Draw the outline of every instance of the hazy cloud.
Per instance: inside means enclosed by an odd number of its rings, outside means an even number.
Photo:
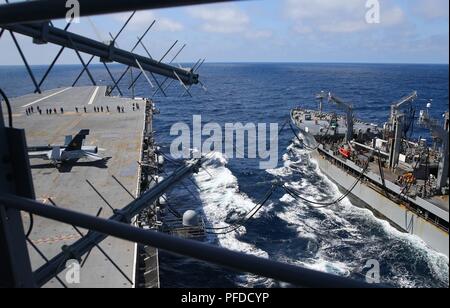
[[[423,1],[415,1],[414,12],[421,17],[430,20],[440,19],[444,18],[449,19],[449,0],[427,0]]]
[[[256,30],[251,27],[251,19],[248,14],[236,6],[234,5],[222,5],[220,6],[208,6],[194,7],[187,9],[190,16],[201,21],[201,30],[206,32],[224,34],[240,34],[244,37],[250,39],[265,39],[270,37],[273,35],[272,31],[266,30]]]
[[[188,47],[181,54],[180,61],[193,61],[200,56],[207,56],[210,61],[231,61],[346,62],[373,62],[448,63],[449,42],[448,37],[448,0],[380,0],[381,8],[381,24],[367,24],[365,18],[367,13],[366,0],[262,0],[198,6],[183,8],[139,12],[121,36],[117,46],[126,49],[134,45],[137,38],[154,19],[158,21],[146,39],[147,46],[151,54],[160,56],[177,40],[187,43]],[[95,27],[86,18],[82,18],[82,23],[71,26],[70,31],[102,41],[108,40],[110,31],[114,36],[131,13],[126,13],[92,17]],[[30,39],[18,35],[19,40],[31,64],[48,64],[59,50],[50,44],[42,46],[35,46]],[[6,32],[0,40],[1,64],[23,64],[21,58],[9,36]],[[72,51],[66,49],[58,63],[78,63],[79,61]],[[65,23],[61,21],[54,21],[58,27],[64,27]]]
[[[150,11],[140,11],[135,14],[129,25],[131,28],[136,30],[144,28],[148,26],[156,19],[155,29],[161,31],[172,32],[176,32],[184,30],[183,24],[175,20],[165,17],[161,17]],[[114,15],[114,18],[122,22],[126,21],[130,15],[130,13],[126,14],[118,14]]]
[[[250,19],[248,15],[239,9],[233,6],[213,7],[210,6],[206,7],[194,7],[188,9],[189,15],[202,21],[201,29],[207,32],[218,33],[237,33],[244,32],[250,24]]]
[[[273,32],[268,30],[261,30],[257,31],[247,31],[244,36],[250,39],[267,39],[273,36]]]
[[[370,24],[366,22],[366,16],[368,9],[366,6],[367,0],[347,0],[343,1],[323,0],[284,0],[284,15],[293,23],[292,29],[300,34],[316,32],[343,33],[347,33],[360,32],[376,28],[387,27],[391,27],[402,23],[405,19],[405,14],[401,8],[387,1],[381,1],[381,24]]]

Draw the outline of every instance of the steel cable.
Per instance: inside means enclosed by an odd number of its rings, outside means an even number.
[[[365,168],[362,172],[360,176],[347,192],[345,193],[340,197],[334,201],[332,202],[327,202],[327,203],[309,200],[301,196],[299,191],[292,188],[290,188],[284,185],[281,187],[290,195],[295,199],[303,201],[310,204],[317,205],[319,206],[309,206],[317,209],[330,207],[339,203],[349,196],[356,187],[360,181],[364,178],[364,175],[367,171],[369,167],[369,163]]]
[[[233,224],[227,227],[219,228],[206,228],[206,230],[225,230],[231,228],[233,229],[229,230],[221,232],[215,232],[207,231],[208,234],[220,235],[224,235],[229,234],[238,230],[241,228],[256,215],[269,200],[275,191],[278,186],[279,185],[273,185],[271,189],[266,195],[265,199],[259,204],[246,214],[242,220],[238,223]],[[250,217],[246,217],[251,213]]]

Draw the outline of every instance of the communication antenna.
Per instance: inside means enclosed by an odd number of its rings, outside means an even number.
[[[178,43],[178,39],[166,52],[161,58],[158,63],[162,63],[162,62],[171,51],[176,45]],[[132,82],[129,88],[129,89],[135,85],[135,84],[140,78],[143,74],[142,71]],[[149,57],[153,59],[145,46],[142,42],[143,41],[139,41],[139,44],[141,44]],[[165,92],[161,89],[163,88],[159,89],[163,92]]]
[[[194,66],[191,70],[192,72],[197,73],[203,64],[205,63],[206,59],[206,57],[204,60],[200,59]],[[199,84],[200,84],[202,89],[206,92],[208,91],[207,87],[199,80]],[[190,93],[187,91],[183,93],[182,96],[183,98],[186,94],[186,92]],[[188,88],[189,91],[192,87],[192,85],[191,84]]]
[[[169,63],[170,64],[172,64],[185,48],[187,46],[185,43],[175,55]],[[167,76],[164,81],[161,83],[161,87],[165,86],[164,85],[169,79]],[[169,84],[165,89],[164,87],[164,91],[166,91],[170,86],[174,80],[175,79],[171,79],[170,83]],[[153,97],[158,93],[159,89],[159,87],[154,93],[152,97]]]
[[[140,42],[145,38],[156,22],[156,20],[154,20],[148,27],[145,31],[143,35],[139,37],[138,41],[133,47],[131,50],[131,53],[133,53],[137,47],[138,47]],[[118,86],[121,81],[127,73],[132,67],[132,65],[128,65],[124,72],[121,75],[117,81],[115,81],[113,86],[109,92],[110,95],[114,89],[117,88],[118,88]]]

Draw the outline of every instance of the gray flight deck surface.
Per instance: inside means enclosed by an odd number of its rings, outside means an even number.
[[[84,145],[99,146],[99,155],[108,159],[104,162],[90,163],[83,161],[57,169],[46,161],[38,159],[31,160],[33,179],[37,199],[50,207],[49,197],[59,206],[83,213],[94,215],[102,208],[101,217],[107,218],[113,215],[112,211],[85,181],[89,180],[113,207],[119,209],[128,204],[133,199],[111,178],[115,175],[133,195],[137,194],[139,174],[138,163],[141,159],[144,123],[145,119],[145,102],[105,96],[106,87],[81,87],[79,88],[63,88],[12,99],[14,127],[25,129],[28,146],[62,145],[66,135],[74,135],[83,129],[90,129],[90,135],[86,138]],[[67,287],[107,287],[120,288],[133,287],[127,279],[116,269],[98,249],[94,248],[81,271],[81,284],[72,284]],[[71,226],[34,216],[35,224],[30,238],[49,260],[60,252],[63,245],[69,245],[81,238]],[[135,251],[135,244],[109,237],[99,245],[132,281],[134,281]],[[34,271],[46,262],[29,246]],[[27,116],[23,106],[34,107],[34,114]],[[56,108],[58,114],[46,115],[46,108]],[[60,287],[61,285],[54,279],[45,287]],[[94,113],[94,107],[104,107],[104,112]],[[141,109],[133,111],[132,104],[138,102]],[[29,218],[24,213],[24,225],[28,228]],[[125,114],[117,111],[117,106],[124,107]],[[66,272],[58,276],[65,282]],[[43,112],[41,116],[37,111],[38,105]],[[64,114],[60,113],[60,107],[64,107]],[[79,113],[75,112],[75,107],[79,107]],[[110,112],[105,112],[108,105]],[[82,230],[85,235],[87,230]]]

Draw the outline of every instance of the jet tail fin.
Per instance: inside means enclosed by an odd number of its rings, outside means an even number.
[[[65,137],[64,147],[65,145],[66,147],[72,142],[73,138],[73,136],[71,135],[69,135]]]
[[[91,130],[81,130],[71,141],[67,146],[68,147],[64,150],[68,151],[81,150],[83,142],[87,135],[89,135],[90,131]]]

